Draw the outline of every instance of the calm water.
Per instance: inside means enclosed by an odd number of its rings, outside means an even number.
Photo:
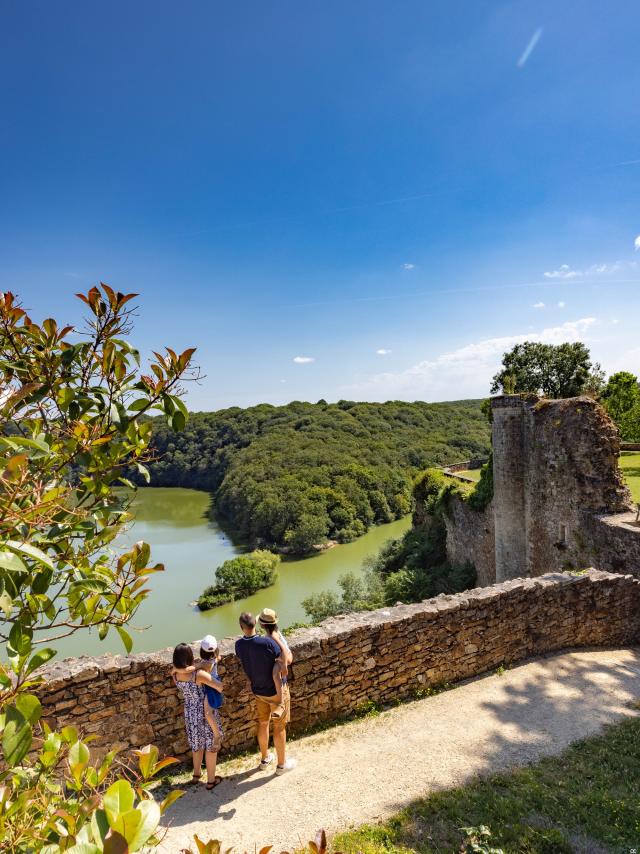
[[[336,589],[339,576],[348,571],[360,572],[364,556],[376,552],[387,539],[400,536],[410,525],[409,517],[389,524],[376,527],[355,542],[338,546],[319,555],[302,559],[282,561],[277,584],[248,598],[203,613],[190,605],[214,579],[213,573],[218,564],[242,552],[218,526],[206,517],[210,499],[207,493],[177,488],[149,488],[140,490],[135,509],[136,520],[123,539],[128,543],[143,539],[152,546],[152,561],[165,563],[165,571],[149,578],[150,595],[138,612],[133,625],[146,630],[138,632],[129,628],[134,644],[133,652],[151,651],[174,645],[180,641],[192,641],[210,632],[219,638],[237,634],[237,616],[243,610],[257,612],[267,606],[277,609],[283,627],[307,618],[300,602],[310,594],[327,589]],[[60,657],[110,652],[123,653],[125,649],[114,629],[103,642],[99,640],[96,632],[81,631],[74,637],[57,641],[54,645]]]

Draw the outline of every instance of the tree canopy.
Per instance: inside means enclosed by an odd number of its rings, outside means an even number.
[[[153,449],[158,459],[149,466],[154,486],[185,486],[213,491],[215,513],[250,544],[283,547],[294,553],[304,553],[328,538],[346,542],[364,533],[371,524],[390,521],[409,513],[412,479],[422,468],[487,454],[490,445],[489,426],[476,400],[437,404],[393,402],[384,403],[320,402],[314,404],[295,401],[281,408],[265,404],[245,409],[236,408],[192,415],[185,430],[177,435],[162,424],[154,425]]]
[[[635,442],[640,441],[640,385],[636,376],[628,371],[622,371],[614,374],[610,377],[601,395],[601,399],[610,416],[616,423],[624,440]]]
[[[502,356],[502,369],[492,378],[491,393],[538,393],[550,398],[561,398],[577,396],[587,392],[599,392],[603,384],[603,377],[600,365],[592,363],[589,349],[582,342],[566,343],[557,345],[534,342],[526,342],[516,345]]]

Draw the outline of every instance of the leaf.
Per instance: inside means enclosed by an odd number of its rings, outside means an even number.
[[[74,778],[79,781],[79,777],[84,769],[88,764],[90,759],[90,753],[88,747],[82,741],[78,740],[70,747],[68,758],[69,765]]]
[[[177,432],[184,430],[186,423],[186,419],[184,414],[180,409],[176,409],[171,416],[170,421],[170,425],[173,430]]]
[[[119,832],[112,831],[109,836],[105,840],[103,850],[104,854],[128,854],[129,849],[127,841]]]
[[[24,572],[28,571],[26,566],[20,558],[12,551],[0,551],[0,567],[1,567],[10,571],[20,572]]]
[[[163,814],[168,809],[181,797],[186,793],[181,790],[173,790],[160,804],[161,813]]]
[[[103,849],[92,843],[88,842],[80,842],[65,850],[65,854],[102,854],[103,850],[106,851],[106,848]],[[126,851],[126,848],[121,850]]]
[[[127,653],[131,652],[133,644],[132,640],[130,636],[126,630],[120,626],[116,626],[117,630],[120,636],[125,647]]]
[[[15,622],[12,627],[9,636],[8,647],[10,654],[15,654],[19,656],[25,656],[30,652],[32,643],[32,630],[29,626],[24,625],[20,622]]]
[[[158,748],[150,744],[140,749],[132,751],[138,758],[139,768],[143,778],[146,780],[151,776],[158,756]]]
[[[35,577],[32,583],[32,592],[37,595],[44,595],[50,587],[53,575],[53,571],[49,569],[45,569],[38,572]]]
[[[6,590],[3,590],[0,594],[0,607],[8,619],[12,611],[13,604],[13,600]]]
[[[55,568],[52,560],[46,553],[30,544],[9,540],[5,544],[13,550],[21,553],[33,558],[47,567],[52,570]]]
[[[110,588],[106,582],[96,579],[90,579],[86,578],[72,583],[69,588],[69,592],[73,594],[80,592],[106,593]]]
[[[221,844],[219,840],[211,840],[205,844],[197,835],[194,835],[194,839],[198,848],[199,854],[220,854]]]
[[[56,655],[56,650],[49,648],[43,648],[34,654],[31,658],[26,669],[26,675],[28,675],[38,668],[42,666]]]
[[[103,804],[110,826],[114,827],[114,822],[120,814],[131,810],[134,803],[134,791],[130,784],[124,780],[118,780],[109,787],[106,792],[103,799]]]
[[[150,483],[150,474],[148,468],[140,463],[136,463],[136,467],[138,472],[142,475],[146,483]]]
[[[322,829],[316,832],[315,839],[315,843],[317,847],[319,854],[325,854],[327,846],[327,842],[326,833],[324,829]]]
[[[101,846],[110,829],[105,810],[103,809],[98,809],[92,814],[90,823],[91,825],[91,830],[94,841]]]
[[[13,446],[25,448],[29,450],[34,450],[39,452],[43,452],[47,454],[51,453],[51,449],[45,441],[41,439],[31,439],[23,437],[12,436],[10,440],[9,440]]]
[[[185,404],[181,398],[177,396],[173,396],[172,399],[176,407],[181,411],[185,418],[185,421],[187,421],[189,416],[188,410]]]
[[[135,831],[132,835],[127,834],[126,836],[131,851],[139,850],[156,830],[160,821],[161,815],[161,810],[159,804],[154,800],[143,800],[138,806],[136,812],[141,813],[141,819]]]
[[[139,810],[134,808],[125,812],[121,812],[111,823],[112,830],[122,835],[128,843],[130,839],[134,838],[137,831],[142,822],[143,816]]]
[[[11,706],[6,709],[5,725],[2,740],[4,760],[10,768],[19,764],[30,749],[32,741],[32,733],[31,728],[23,716],[16,707]]]
[[[17,708],[27,722],[32,725],[36,723],[41,718],[42,708],[40,701],[35,695],[27,694],[21,694],[16,698],[15,703]]]
[[[78,739],[78,734],[76,729],[74,726],[68,725],[63,728],[60,732],[60,735],[63,741],[68,744],[74,744]]]

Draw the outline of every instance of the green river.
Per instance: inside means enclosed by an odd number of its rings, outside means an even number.
[[[365,535],[352,543],[337,546],[318,555],[300,559],[283,559],[276,584],[249,597],[209,611],[201,612],[192,604],[207,585],[214,582],[214,568],[242,551],[217,524],[207,519],[210,497],[207,493],[182,488],[147,488],[139,490],[135,508],[135,521],[123,539],[123,543],[144,540],[151,545],[153,562],[164,563],[165,571],[149,577],[151,592],[128,629],[133,639],[133,652],[151,651],[174,645],[181,641],[193,641],[210,632],[219,638],[237,634],[237,617],[242,610],[257,612],[267,606],[277,610],[282,628],[307,618],[300,602],[310,594],[337,587],[338,577],[348,571],[360,572],[364,556],[376,552],[387,539],[400,536],[410,525],[410,517],[373,528]],[[96,632],[81,630],[75,636],[53,643],[60,657],[125,652],[116,630],[111,630],[104,641],[100,641]]]

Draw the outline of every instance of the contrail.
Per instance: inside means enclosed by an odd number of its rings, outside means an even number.
[[[281,304],[280,307],[291,308],[308,308],[341,304],[398,301],[436,295],[448,294],[448,295],[489,292],[495,291],[544,287],[557,287],[557,280],[548,280],[506,284],[501,284],[481,286],[473,286],[457,288],[434,288],[426,290],[366,297],[367,296],[298,303],[291,303]],[[623,284],[640,284],[640,279],[616,279],[608,282],[602,282],[599,286],[607,286]]]
[[[517,66],[520,68],[524,67],[530,56],[537,44],[543,32],[543,28],[539,27],[534,33],[524,51],[517,62]]]
[[[389,199],[377,200],[340,207],[304,211],[303,216],[324,216],[365,209],[399,204],[411,201],[437,197],[443,195],[465,192],[465,188],[456,187],[435,189],[426,192],[413,194]],[[170,236],[181,237],[190,237],[217,231],[226,228],[244,228],[300,219],[301,214],[292,214],[239,223],[226,223],[197,230],[178,233]]]

